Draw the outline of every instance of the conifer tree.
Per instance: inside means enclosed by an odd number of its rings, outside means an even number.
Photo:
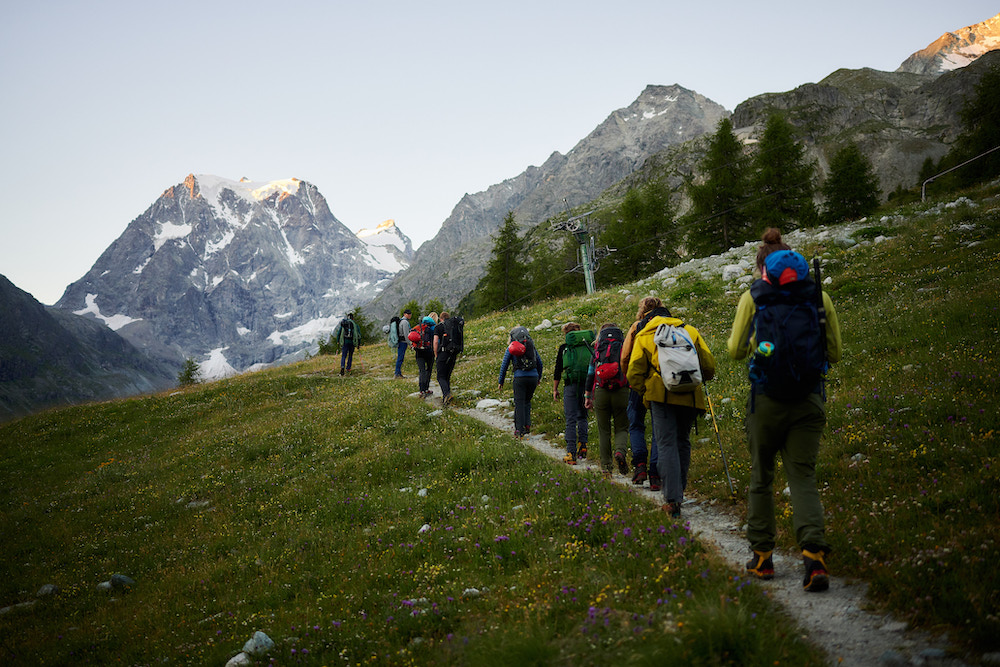
[[[755,201],[752,207],[755,231],[758,235],[769,227],[776,227],[785,231],[801,226],[811,226],[817,222],[817,213],[813,198],[815,190],[814,181],[815,165],[806,161],[804,147],[795,141],[793,126],[779,114],[775,113],[769,117],[753,158],[753,194]]]
[[[189,357],[185,361],[177,378],[179,386],[188,386],[196,384],[200,381],[200,366],[196,360]]]
[[[830,164],[830,173],[822,188],[825,201],[823,218],[826,222],[831,223],[861,218],[878,209],[880,193],[879,184],[871,163],[860,150],[856,144],[852,143],[838,150]]]
[[[687,239],[687,244],[692,251],[717,252],[726,250],[734,245],[755,238],[747,207],[749,199],[750,171],[748,158],[744,154],[743,146],[734,133],[731,119],[725,118],[719,121],[715,134],[710,138],[707,153],[698,167],[705,180],[700,186],[689,181],[688,188],[692,203],[689,219],[692,223]]]
[[[617,213],[606,225],[600,237],[602,243],[615,250],[611,255],[603,260],[597,277],[602,285],[633,281],[645,277],[669,264],[676,255],[674,234],[673,213],[668,192],[660,183],[652,181],[639,188],[629,188]]]
[[[953,155],[949,155],[949,163],[960,164],[1000,146],[1000,67],[993,67],[984,74],[976,88],[976,95],[966,102],[961,113],[964,130],[956,142],[956,148]],[[1000,151],[994,151],[971,162],[955,172],[958,182],[962,185],[969,185],[1000,174]]]
[[[476,312],[481,313],[501,309],[525,295],[528,286],[526,265],[522,258],[523,244],[518,235],[518,228],[513,211],[508,211],[504,218],[502,226],[494,238],[494,245],[491,258],[486,267],[486,271],[480,282],[475,304]]]

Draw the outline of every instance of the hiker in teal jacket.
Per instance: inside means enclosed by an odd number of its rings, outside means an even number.
[[[808,591],[827,590],[829,577],[825,560],[830,548],[826,540],[823,510],[816,483],[815,471],[820,441],[826,422],[822,381],[812,391],[792,400],[779,400],[765,394],[759,385],[755,385],[748,402],[746,428],[752,464],[749,497],[747,537],[753,552],[746,571],[760,579],[771,579],[774,575],[772,555],[776,539],[775,505],[772,489],[776,456],[781,453],[793,507],[793,524],[805,567],[804,589]],[[744,359],[759,345],[754,332],[754,319],[757,309],[752,292],[759,293],[752,288],[741,296],[727,347],[732,359]],[[770,288],[808,277],[808,263],[796,253],[794,267],[782,267],[781,276],[767,276],[767,256],[777,251],[790,249],[781,239],[778,229],[768,229],[757,255],[757,267],[763,277],[754,284],[766,282]],[[842,344],[837,314],[829,297],[824,291],[822,301],[826,316],[826,358],[829,363],[840,361],[842,354]]]

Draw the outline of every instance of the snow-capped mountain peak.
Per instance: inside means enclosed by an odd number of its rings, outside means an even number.
[[[188,357],[201,362],[204,376],[217,377],[298,356],[332,331],[345,312],[373,298],[402,267],[394,252],[404,256],[411,242],[393,225],[363,242],[334,217],[317,187],[297,178],[269,181],[232,180],[216,176],[191,174],[181,183],[167,189],[144,213],[132,221],[83,278],[70,285],[56,306],[101,321],[156,358],[178,366]]]
[[[369,266],[394,273],[401,271],[409,267],[415,254],[413,249],[411,240],[397,227],[394,220],[390,219],[379,224],[373,229],[360,229],[356,235],[367,247],[370,257]]]
[[[925,48],[910,55],[896,71],[924,74],[939,74],[961,68],[967,65],[989,51],[1000,49],[1000,14],[977,24],[944,34]]]

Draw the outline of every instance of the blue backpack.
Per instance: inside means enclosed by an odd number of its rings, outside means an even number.
[[[818,306],[821,293],[809,276],[808,264],[801,255],[792,251],[777,251],[765,259],[764,277],[753,284],[750,290],[756,309],[750,335],[755,337],[758,345],[749,362],[749,376],[754,393],[761,392],[775,400],[784,401],[798,400],[812,393],[823,393],[825,376],[828,366],[826,358],[825,335]]]

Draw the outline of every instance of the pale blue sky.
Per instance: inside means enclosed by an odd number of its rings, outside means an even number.
[[[163,191],[193,173],[259,181],[297,177],[317,185],[335,216],[354,232],[391,218],[417,245],[434,236],[459,199],[542,163],[554,151],[565,153],[616,109],[629,105],[648,84],[681,84],[731,109],[748,97],[816,82],[840,67],[891,70],[942,34],[994,17],[1000,7],[985,1],[942,2],[870,0],[751,2],[588,1],[426,2],[255,1],[177,0],[173,2],[3,0],[0,46],[0,273],[44,303],[52,304]]]

